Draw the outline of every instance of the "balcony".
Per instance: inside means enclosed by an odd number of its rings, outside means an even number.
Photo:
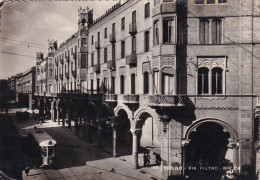
[[[148,99],[148,105],[151,107],[182,107],[186,105],[186,96],[170,95],[150,95]]]
[[[115,94],[107,94],[109,95],[105,95],[105,101],[108,102],[117,102],[117,95]]]
[[[65,58],[68,63],[70,60],[69,55],[66,55]]]
[[[155,16],[159,14],[168,13],[176,13],[177,8],[176,4],[177,3],[171,0],[167,1],[169,2],[166,1],[165,3],[165,1],[162,3],[155,6],[152,11],[152,16]]]
[[[100,42],[98,41],[96,41],[95,43],[95,47],[98,51],[101,47],[100,46]]]
[[[93,68],[94,72],[99,73],[100,73],[100,65],[98,64],[94,65]]]
[[[58,81],[58,75],[55,75],[55,80]]]
[[[69,73],[67,72],[66,71],[65,76],[68,80],[69,76]]]
[[[135,23],[130,23],[129,26],[129,34],[133,35],[132,36],[136,34],[137,32],[137,24]]]
[[[83,53],[87,53],[88,52],[88,48],[86,47],[80,47],[80,52]]]
[[[63,80],[63,74],[60,74],[60,79]]]
[[[72,70],[72,75],[75,79],[77,75],[75,70]]]
[[[114,43],[116,42],[115,33],[111,33],[109,37],[109,42]]]
[[[60,60],[60,63],[63,64],[64,63],[63,56]]]
[[[137,65],[137,57],[136,52],[132,52],[132,54],[127,56],[126,57],[126,64],[130,66],[131,67],[133,67]]]
[[[123,95],[123,103],[128,104],[134,104],[139,103],[139,95]]]
[[[111,60],[107,62],[107,68],[114,71],[115,69],[116,71],[116,65],[114,60]]]

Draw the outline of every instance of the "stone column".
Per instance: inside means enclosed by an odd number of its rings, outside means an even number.
[[[54,116],[55,118],[54,111],[54,101],[52,101],[51,104],[51,121],[54,122]]]
[[[60,124],[60,119],[59,114],[60,116],[60,110],[58,106],[56,106],[57,115],[57,119],[56,119],[58,123],[59,126]]]
[[[113,157],[117,157],[117,129],[116,125],[112,125],[113,131]]]
[[[102,147],[102,130],[101,123],[98,123],[98,138],[97,136],[98,142],[98,146],[101,147]]]
[[[33,109],[32,104],[32,92],[30,92],[29,95],[29,110],[32,110]]]
[[[138,160],[138,136],[141,131],[142,130],[136,129],[132,130],[131,131],[133,136],[133,140],[132,143],[133,141],[132,148],[132,162],[134,166],[135,170],[136,169],[139,167]]]
[[[175,67],[174,69],[174,74],[173,79],[174,77],[173,82],[173,95],[176,95],[177,93],[177,71]]]
[[[211,96],[212,92],[212,69],[209,70],[208,79],[208,92]]]

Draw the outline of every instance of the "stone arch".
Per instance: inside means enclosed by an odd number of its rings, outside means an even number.
[[[132,117],[132,116],[128,109],[126,109],[122,106],[119,106],[115,108],[114,113],[115,111],[115,116],[118,116],[119,111],[122,110],[123,110],[127,113],[128,117]]]
[[[204,123],[208,122],[212,122],[220,125],[226,130],[229,132],[231,137],[230,138],[234,141],[238,140],[238,136],[236,132],[230,125],[223,121],[215,118],[208,118],[204,119],[200,119],[195,121],[194,122],[187,130],[185,134],[185,139],[188,140],[190,133],[194,131],[197,127]]]
[[[153,115],[146,109],[141,109],[141,110],[137,112],[135,118],[136,122],[135,123],[135,127],[133,128],[137,129],[141,129],[144,123],[145,119],[147,119],[149,116],[153,118]]]

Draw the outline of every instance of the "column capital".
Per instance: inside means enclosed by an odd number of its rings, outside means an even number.
[[[131,133],[134,135],[140,134],[142,131],[142,129],[130,129]]]

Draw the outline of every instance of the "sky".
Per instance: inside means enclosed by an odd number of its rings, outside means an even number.
[[[43,52],[46,56],[48,45],[48,39],[53,39],[58,40],[59,45],[77,31],[78,25],[77,26],[78,18],[78,10],[80,7],[84,8],[89,7],[89,9],[93,9],[94,19],[102,15],[108,9],[119,1],[113,0],[100,0],[92,1],[83,1],[38,2],[37,1],[31,2],[7,2],[1,9],[0,42],[0,79],[6,79],[18,73],[23,72],[36,65],[36,52]]]

